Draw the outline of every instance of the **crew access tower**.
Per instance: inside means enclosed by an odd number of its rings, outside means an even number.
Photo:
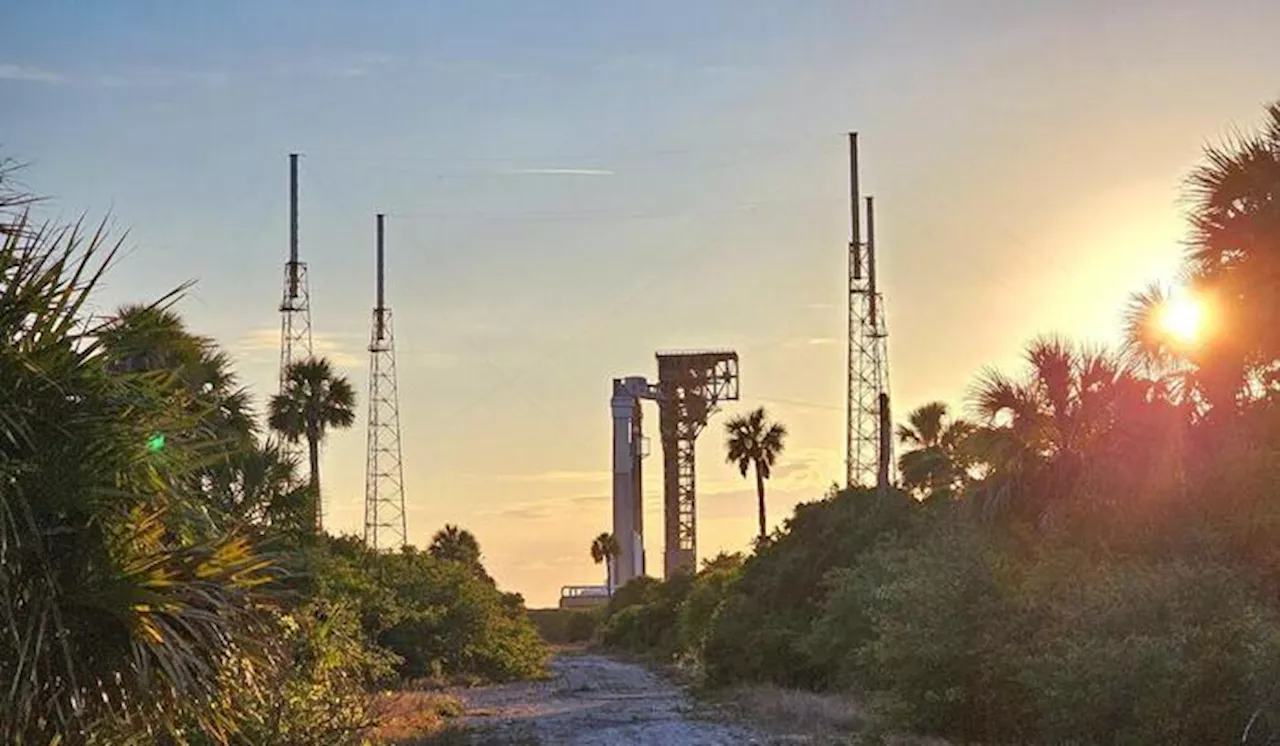
[[[613,532],[621,549],[613,576],[616,587],[647,573],[644,541],[642,460],[648,453],[642,426],[642,400],[657,402],[663,459],[664,533],[664,576],[668,578],[679,572],[695,572],[697,559],[696,475],[696,440],[721,402],[739,399],[738,353],[724,350],[657,353],[658,379],[654,384],[642,377],[614,378],[611,405],[613,428]]]

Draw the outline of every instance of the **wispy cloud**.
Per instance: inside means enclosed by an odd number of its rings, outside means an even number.
[[[552,167],[550,168],[535,168],[505,169],[499,173],[510,175],[550,175],[573,176],[610,176],[615,174],[614,170],[594,168]]]
[[[285,76],[342,78],[346,79],[364,77],[394,67],[400,61],[391,55],[370,52],[357,54],[339,55],[328,57],[316,57],[290,62],[276,69],[276,73]]]
[[[611,472],[605,471],[552,470],[538,473],[509,475],[501,475],[496,478],[500,481],[531,483],[558,484],[593,484],[607,482],[612,478]]]
[[[106,88],[208,88],[222,87],[231,83],[235,77],[232,73],[220,70],[176,70],[164,68],[135,68],[108,72],[87,78],[83,81],[88,84]]]
[[[312,349],[315,356],[328,358],[333,364],[340,367],[355,368],[364,367],[366,363],[364,355],[359,352],[362,346],[353,340],[338,336],[312,332]],[[262,362],[276,359],[280,348],[280,331],[276,328],[258,328],[252,330],[231,348],[239,356],[248,361]]]
[[[66,78],[63,74],[43,68],[9,63],[0,63],[0,80],[53,84],[62,83]]]
[[[811,346],[822,346],[834,344],[837,340],[835,338],[827,337],[816,337],[807,339],[806,343]]]

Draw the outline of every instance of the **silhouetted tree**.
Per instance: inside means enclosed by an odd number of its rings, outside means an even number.
[[[764,482],[769,478],[773,466],[784,447],[784,441],[787,434],[786,428],[778,423],[769,423],[764,408],[758,408],[748,414],[733,418],[726,425],[727,462],[736,465],[744,478],[753,466],[756,474],[758,503],[759,537],[762,541],[766,538],[767,531]]]
[[[434,535],[427,552],[436,559],[458,562],[473,567],[481,567],[481,551],[477,540],[471,532],[455,525],[447,524]]]
[[[621,552],[619,542],[611,533],[605,532],[597,536],[593,541],[590,548],[591,557],[596,564],[604,563],[606,567],[607,579],[607,587],[611,596],[613,591],[613,576],[614,562]]]
[[[908,424],[900,425],[896,433],[900,443],[911,448],[899,457],[899,467],[904,487],[920,496],[950,496],[957,493],[965,483],[970,460],[967,450],[969,436],[973,431],[973,425],[961,418],[948,421],[946,404],[939,402],[932,402],[919,407],[908,415]]]
[[[346,378],[335,374],[328,359],[318,358],[295,362],[286,370],[284,390],[272,398],[269,410],[269,425],[289,442],[295,443],[305,438],[309,447],[310,483],[312,492],[314,523],[317,533],[323,530],[321,510],[320,467],[319,462],[320,446],[329,428],[349,428],[355,420],[355,397],[353,388]]]

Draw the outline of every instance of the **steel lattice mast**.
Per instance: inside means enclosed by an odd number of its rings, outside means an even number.
[[[280,363],[278,381],[280,391],[284,393],[287,370],[293,362],[312,357],[312,343],[309,287],[306,263],[299,261],[298,200],[298,154],[292,152],[289,156],[290,173],[289,218],[289,255],[284,267],[282,298],[279,308],[281,315]],[[300,458],[301,450],[296,444],[284,446],[292,458]],[[316,518],[318,532],[323,528],[322,509],[317,505]]]
[[[398,549],[407,543],[407,527],[404,500],[394,340],[391,311],[385,304],[384,279],[384,215],[378,213],[376,220],[376,305],[373,311],[370,351],[364,542],[372,548]]]
[[[737,400],[739,396],[738,355],[733,351],[657,353],[659,376],[657,393],[664,473],[664,576],[670,578],[680,572],[697,573],[696,482],[696,440],[721,402]]]
[[[857,133],[849,133],[851,215],[848,276],[848,372],[846,482],[848,486],[888,486],[892,477],[892,446],[889,391],[887,336],[883,296],[876,285],[874,204],[871,196],[865,199],[867,235],[863,241],[861,211],[863,201],[860,195]]]

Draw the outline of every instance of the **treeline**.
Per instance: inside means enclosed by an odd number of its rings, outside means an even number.
[[[620,589],[604,614],[598,636],[606,645],[688,663],[710,687],[749,681],[848,694],[867,704],[873,720],[867,741],[895,731],[938,736],[966,743],[1265,744],[1280,736],[1280,108],[1272,105],[1264,128],[1213,149],[1187,182],[1191,224],[1182,289],[1150,288],[1136,295],[1124,321],[1128,343],[1118,352],[1090,349],[1051,337],[1029,345],[1025,373],[986,371],[968,397],[973,419],[950,419],[943,404],[922,406],[898,432],[902,489],[839,491],[804,506],[741,562],[721,557],[694,577],[635,581]]]
[[[172,307],[179,292],[102,317],[91,311],[97,288],[118,247],[100,226],[36,224],[28,217],[29,198],[8,188],[11,172],[0,167],[0,632],[0,744],[28,744],[233,744],[332,745],[374,743],[379,715],[373,693],[387,687],[516,679],[541,674],[546,654],[518,595],[502,593],[483,569],[475,537],[453,526],[440,531],[427,551],[372,552],[356,539],[330,537],[320,531],[318,452],[328,430],[354,420],[353,388],[322,360],[301,361],[290,370],[283,391],[266,403],[272,430],[261,428],[250,391],[240,384],[227,355],[210,340],[191,333]],[[311,467],[305,478],[297,451],[309,452]]]

